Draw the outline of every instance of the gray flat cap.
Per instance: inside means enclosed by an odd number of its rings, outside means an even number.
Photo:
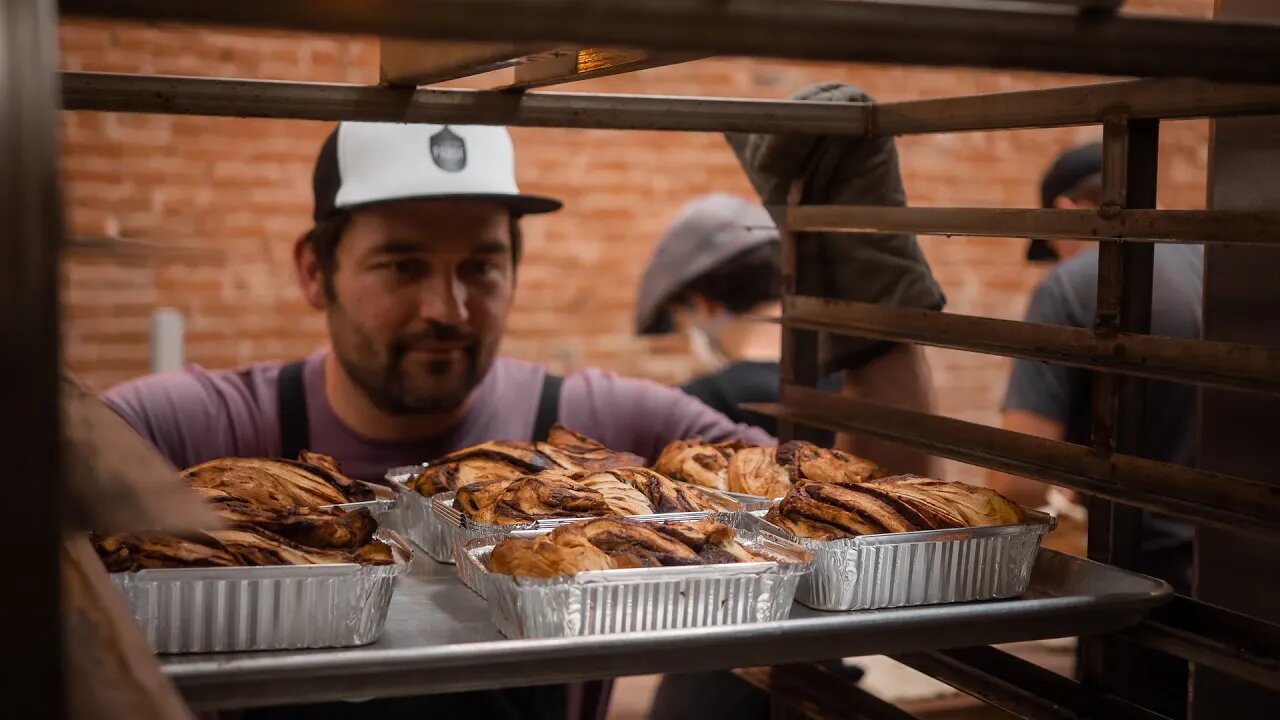
[[[635,312],[635,325],[637,334],[660,334],[671,331],[668,304],[679,291],[692,281],[740,254],[759,246],[780,241],[778,232],[771,217],[762,206],[728,194],[712,194],[695,199],[685,206],[663,236],[643,275]]]

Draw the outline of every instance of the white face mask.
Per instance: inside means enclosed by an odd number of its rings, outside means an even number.
[[[692,354],[702,367],[710,371],[717,371],[727,366],[730,362],[722,350],[716,336],[719,330],[732,320],[733,316],[728,313],[717,313],[716,315],[690,323],[686,327],[685,334],[689,341]]]

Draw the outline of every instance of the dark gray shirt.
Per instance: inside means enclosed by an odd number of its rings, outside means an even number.
[[[1091,371],[1034,361],[1015,360],[1005,398],[1003,409],[1028,411],[1064,424],[1066,442],[1090,444]],[[1202,334],[1203,246],[1166,244],[1155,247],[1153,281],[1152,335],[1199,339]],[[1136,454],[1149,459],[1193,467],[1197,460],[1197,393],[1193,386],[1162,381],[1149,382],[1143,434]],[[1029,322],[1089,328],[1093,326],[1096,309],[1098,252],[1093,248],[1055,266],[1036,288],[1025,316]],[[1190,527],[1165,518],[1148,518],[1144,551],[1147,571],[1184,589],[1190,561]]]

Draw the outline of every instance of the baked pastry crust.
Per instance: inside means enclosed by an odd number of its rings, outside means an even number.
[[[818,540],[832,540],[871,534],[906,532],[924,530],[1016,524],[1023,520],[1019,508],[995,491],[982,487],[915,476],[896,476],[854,484],[807,482],[793,488],[764,518],[795,536]]]
[[[427,497],[443,492],[458,489],[482,480],[503,479],[511,480],[549,470],[568,472],[592,471],[643,464],[644,459],[632,453],[613,451],[597,441],[560,425],[553,425],[546,442],[493,441],[462,449],[435,460],[406,483],[409,488]]]
[[[605,517],[564,525],[536,538],[513,538],[502,541],[491,552],[488,562],[489,572],[540,578],[568,576],[592,570],[716,564],[735,562],[753,562],[761,559],[736,541],[732,528],[710,519],[688,522],[644,523],[620,517]]]
[[[663,450],[654,466],[656,471],[674,480],[731,492],[774,498],[781,498],[795,485],[807,482],[820,482],[844,484],[859,483],[885,476],[884,470],[874,462],[834,449],[822,448],[806,441],[792,441],[776,446],[752,446],[740,442],[704,443],[695,438],[671,443]]]

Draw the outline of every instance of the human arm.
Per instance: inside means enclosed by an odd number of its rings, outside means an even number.
[[[992,470],[988,473],[987,480],[988,487],[998,491],[1017,503],[1029,507],[1038,507],[1045,504],[1047,491],[1051,486],[1041,482]],[[1065,427],[1062,422],[1031,411],[1013,409],[1003,412],[1001,425],[1003,429],[1053,440],[1063,440],[1065,432]]]
[[[846,371],[841,393],[846,396],[881,404],[922,412],[932,412],[936,405],[931,373],[922,348],[910,345],[897,345],[888,351],[857,367]],[[917,449],[864,434],[843,432],[836,435],[836,448],[874,461],[893,474],[909,473],[936,477],[937,464],[931,455]]]
[[[1019,359],[1014,361],[1002,408],[1001,427],[1007,430],[1058,441],[1066,440],[1072,397],[1079,394],[1079,374],[1061,365]],[[1073,324],[1069,306],[1066,301],[1067,287],[1058,274],[1050,274],[1035,288],[1026,313],[1026,321],[1060,325]],[[1034,507],[1045,504],[1048,485],[1037,481],[991,470],[987,477],[988,485],[1024,505]]]

